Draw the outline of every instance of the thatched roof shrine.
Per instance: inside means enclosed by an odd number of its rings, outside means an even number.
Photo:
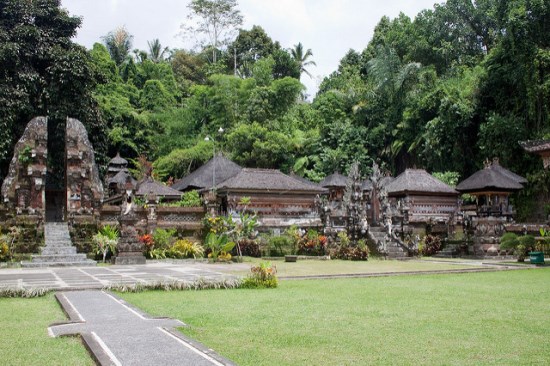
[[[127,168],[128,162],[126,159],[122,158],[118,152],[117,152],[116,156],[109,161],[107,171],[113,173],[121,171]]]
[[[212,188],[215,173],[215,186],[234,176],[240,172],[242,168],[238,165],[220,154],[217,154],[214,158],[210,159],[207,163],[185,177],[177,181],[173,184],[172,188],[179,191],[184,191],[190,189],[199,189]]]
[[[546,140],[532,140],[520,142],[520,144],[527,152],[539,154],[543,160],[543,165],[545,169],[550,169],[550,140]]]
[[[108,180],[108,184],[111,185],[111,184],[115,184],[122,189],[126,186],[125,185],[129,178],[133,187],[135,188],[137,184],[137,181],[131,176],[127,170],[121,170],[114,176]]]
[[[389,196],[405,195],[413,193],[417,194],[436,195],[458,195],[457,191],[428,173],[422,169],[407,169],[384,187]]]
[[[500,166],[496,160],[493,164],[486,164],[485,168],[478,171],[457,185],[456,189],[462,193],[487,192],[487,191],[504,192],[511,192],[523,189],[522,182],[526,182],[524,178]]]
[[[334,173],[328,176],[319,183],[320,186],[325,188],[329,188],[338,187],[345,188],[347,184],[348,179],[349,178],[337,172]]]
[[[170,187],[164,185],[155,181],[149,176],[138,182],[135,195],[138,196],[143,196],[147,195],[149,196],[154,195],[158,197],[163,197],[167,199],[180,199],[182,195],[181,192]]]
[[[325,193],[327,190],[310,183],[305,183],[299,180],[289,176],[277,170],[271,169],[260,169],[244,168],[233,177],[228,179],[220,184],[215,188],[219,191],[257,191],[270,192],[289,193],[296,192],[319,193]]]

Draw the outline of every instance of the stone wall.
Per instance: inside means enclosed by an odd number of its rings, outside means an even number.
[[[80,121],[71,118],[67,118],[66,133],[66,160],[67,210],[68,216],[81,215],[87,215],[91,214],[100,207],[103,196],[103,188],[95,161],[95,157],[93,148],[88,138],[87,132],[84,126]]]
[[[148,208],[139,207],[134,210],[137,217],[136,227],[140,233],[152,233],[156,227],[166,229],[176,229],[179,236],[198,236],[203,226],[203,221],[206,211],[203,207],[167,207],[152,205],[148,205]],[[113,206],[105,205],[100,209],[99,221],[100,225],[118,225],[121,212],[120,206]]]
[[[45,190],[47,167],[47,142],[48,136],[47,121],[47,117],[36,117],[28,123],[22,136],[16,144],[13,157],[10,163],[8,175],[3,182],[1,192],[4,205],[18,214],[38,215],[41,219],[45,213]]]

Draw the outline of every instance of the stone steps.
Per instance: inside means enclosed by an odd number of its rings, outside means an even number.
[[[41,248],[40,254],[43,256],[50,255],[73,255],[77,253],[75,247],[57,246],[49,246]]]
[[[46,245],[41,249],[41,254],[31,255],[31,262],[21,262],[22,267],[38,267],[61,266],[95,266],[96,262],[86,258],[85,254],[76,252],[76,248],[72,244],[67,222],[46,222],[44,229],[45,241]]]
[[[393,240],[391,238],[386,244],[386,253],[388,258],[397,259],[406,258],[409,256],[400,245]],[[373,226],[368,229],[371,236],[375,243],[382,242],[386,239],[386,229],[382,227],[377,226]]]

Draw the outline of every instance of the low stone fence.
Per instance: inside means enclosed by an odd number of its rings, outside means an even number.
[[[203,221],[206,211],[203,207],[167,207],[163,206],[149,205],[147,208],[139,207],[135,209],[135,213],[138,218],[137,229],[143,232],[152,232],[156,227],[167,229],[175,229],[179,232],[189,235],[193,235],[202,229]],[[100,211],[99,220],[101,225],[117,225],[121,214],[121,210],[119,206],[112,206],[104,205]]]

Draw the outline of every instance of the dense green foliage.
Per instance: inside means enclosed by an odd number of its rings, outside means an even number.
[[[299,77],[314,63],[312,51],[300,43],[285,49],[258,25],[236,31],[242,20],[235,1],[192,1],[188,31],[208,36],[206,29],[216,22],[224,32],[208,38],[194,50],[166,50],[157,38],[150,41],[148,51],[134,50],[131,55],[132,36],[123,28],[115,28],[88,51],[70,41],[81,21],[60,9],[58,0],[1,1],[0,58],[2,77],[0,81],[0,165],[5,173],[14,143],[33,115],[48,114],[55,120],[71,114],[85,122],[102,163],[104,153],[112,157],[117,151],[130,160],[142,155],[154,163],[157,175],[163,179],[180,178],[207,161],[215,150],[220,150],[242,166],[273,168],[295,172],[316,182],[336,169],[346,173],[353,160],[362,163],[362,173],[367,175],[374,160],[394,175],[413,165],[434,172],[449,172],[459,181],[480,168],[485,158],[499,157],[501,164],[529,178],[524,207],[517,207],[520,214],[533,210],[529,204],[548,194],[548,174],[540,174],[540,159],[523,151],[517,141],[550,136],[550,4],[545,0],[483,1],[451,0],[421,12],[413,19],[401,13],[396,19],[381,18],[365,50],[349,50],[342,58],[337,70],[324,79],[312,103],[305,100]],[[214,136],[214,141],[204,142],[206,136]],[[221,135],[216,133],[221,126],[226,131]]]

